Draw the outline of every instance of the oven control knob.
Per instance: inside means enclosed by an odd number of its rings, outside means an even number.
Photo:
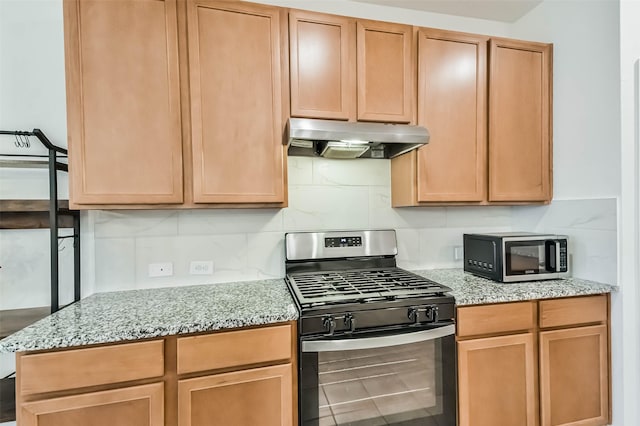
[[[328,334],[329,336],[333,335],[335,331],[336,325],[335,319],[331,316],[330,316],[323,318],[323,326],[327,332],[327,336]]]
[[[345,315],[344,322],[345,325],[349,330],[352,334],[356,329],[356,320],[353,315],[349,313]]]
[[[415,324],[416,323],[418,322],[418,308],[413,307],[408,309],[408,317],[411,322]]]
[[[430,322],[437,322],[438,320],[438,306],[434,305],[429,305],[431,306],[427,306],[426,311],[427,321]]]

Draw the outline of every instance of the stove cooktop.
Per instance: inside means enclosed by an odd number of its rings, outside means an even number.
[[[339,304],[355,302],[365,302],[379,300],[393,300],[401,298],[432,296],[440,296],[452,289],[420,276],[396,267],[389,268],[354,269],[335,271],[307,272],[291,273],[286,276],[298,301],[303,306],[315,306],[329,304]]]

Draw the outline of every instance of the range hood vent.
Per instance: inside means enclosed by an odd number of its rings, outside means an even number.
[[[288,138],[288,154],[295,156],[319,156],[329,158],[351,159],[358,158],[392,158],[410,151],[428,143],[430,135],[427,129],[420,126],[397,124],[350,122],[327,120],[294,118],[290,118],[287,126]]]

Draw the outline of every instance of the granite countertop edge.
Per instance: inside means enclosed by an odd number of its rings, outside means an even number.
[[[297,320],[299,313],[283,279],[261,280],[122,291],[93,294],[56,312],[13,334],[0,341],[0,353],[49,350],[109,343],[134,342],[138,340],[216,331],[221,330],[273,324]]]
[[[432,280],[451,288],[451,293],[455,299],[456,306],[461,306],[536,300],[592,295],[609,293],[618,291],[618,287],[614,285],[572,277],[562,279],[534,281],[513,283],[499,283],[465,272],[461,269],[434,269],[430,270],[413,270],[416,274]]]
[[[0,341],[0,353],[48,350],[109,343],[129,342],[139,340],[271,324],[297,320],[299,313],[283,278],[254,281],[232,282],[194,286],[147,289],[94,294],[55,313],[11,335]],[[427,270],[412,270],[416,274],[425,277],[451,288],[457,306],[510,302],[609,293],[619,290],[616,286],[577,278],[521,283],[498,283],[466,273],[461,269],[431,269]]]

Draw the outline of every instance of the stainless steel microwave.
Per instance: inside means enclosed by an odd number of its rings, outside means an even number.
[[[463,238],[464,252],[464,271],[499,282],[508,282],[531,281],[562,278],[569,276],[568,265],[568,236],[519,232],[517,233],[464,234]]]

